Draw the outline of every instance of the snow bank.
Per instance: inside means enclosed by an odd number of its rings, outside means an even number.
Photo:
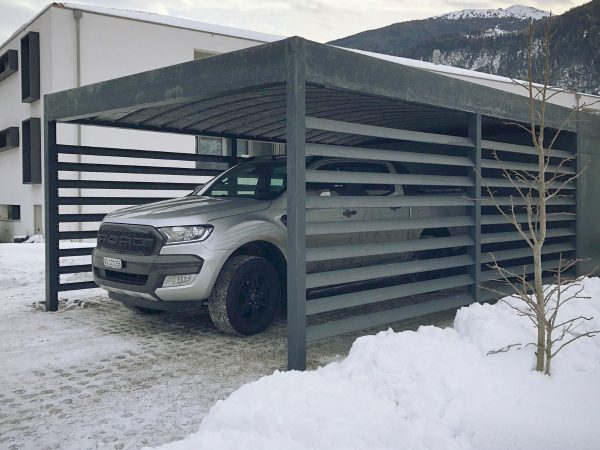
[[[480,450],[503,449],[600,449],[600,336],[580,340],[565,349],[555,360],[552,377],[546,377],[532,370],[533,348],[488,355],[489,351],[514,343],[528,343],[534,338],[534,331],[527,319],[517,316],[507,304],[499,303],[495,305],[473,305],[458,311],[454,328],[421,327],[418,331],[395,333],[391,330],[356,340],[347,359],[310,372],[279,372],[242,387],[225,400],[217,403],[203,421],[198,432],[181,441],[168,444],[159,448],[173,450],[204,449],[358,449]],[[586,289],[593,300],[577,300],[563,308],[565,316],[582,313],[595,316],[594,320],[585,324],[586,329],[600,329],[600,278],[585,279]]]

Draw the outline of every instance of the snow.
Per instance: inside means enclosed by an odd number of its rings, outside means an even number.
[[[284,39],[284,37],[219,25],[200,22],[188,19],[162,15],[154,13],[122,9],[118,8],[103,7],[85,4],[71,3],[56,3],[57,6],[61,6],[72,9],[77,9],[88,12],[113,16],[142,21],[205,32],[209,33],[242,38],[259,42],[273,42]]]
[[[357,339],[346,359],[309,372],[278,372],[242,387],[215,405],[202,422],[199,431],[180,441],[162,446],[161,450],[220,449],[369,449],[470,450],[533,449],[560,450],[568,448],[583,450],[600,449],[600,383],[600,336],[582,339],[563,350],[555,359],[551,378],[533,371],[534,351],[532,346],[497,354],[488,353],[514,343],[525,344],[535,339],[535,331],[527,319],[518,315],[505,302],[492,305],[475,304],[458,311],[453,328],[422,327],[415,331],[394,332],[390,330]],[[589,278],[584,281],[586,291],[593,298],[574,300],[563,307],[564,318],[581,314],[595,317],[580,328],[580,332],[600,329],[600,278]]]
[[[550,16],[550,12],[527,6],[519,5],[514,5],[506,8],[492,9],[465,9],[444,14],[432,17],[435,19],[442,19],[453,20],[475,18],[509,18],[526,19],[530,18],[537,20]]]

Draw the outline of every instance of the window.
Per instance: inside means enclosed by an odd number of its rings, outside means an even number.
[[[0,82],[7,78],[9,76],[14,73],[18,70],[18,54],[17,50],[9,50],[0,56]]]
[[[286,165],[285,161],[263,161],[259,162],[249,162],[236,167],[215,181],[202,195],[217,197],[247,197],[262,200],[271,200],[276,198],[284,192],[286,188]]]
[[[10,127],[0,131],[0,152],[11,149],[19,147],[19,131],[18,127]]]
[[[22,122],[22,162],[23,184],[36,184],[41,183],[41,172],[42,168],[41,161],[41,122],[39,118],[31,118]]]
[[[308,195],[313,195],[317,192],[329,191],[337,195],[344,196],[381,196],[388,195],[394,192],[395,188],[393,184],[346,183],[307,183],[307,188]],[[390,173],[387,165],[381,163],[342,161],[325,164],[317,168],[317,170],[323,170],[341,172],[351,172],[374,173],[382,174],[385,173]]]
[[[7,221],[20,221],[20,205],[0,205],[0,220]]]
[[[229,144],[228,139],[202,136],[196,136],[196,154],[207,155],[224,156],[229,154]],[[226,163],[214,162],[196,161],[196,169],[208,169],[225,170],[230,166]]]
[[[22,102],[27,103],[31,103],[40,99],[40,52],[39,33],[35,32],[30,32],[21,39],[21,80]]]

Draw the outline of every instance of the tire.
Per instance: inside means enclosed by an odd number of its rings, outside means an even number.
[[[447,248],[420,251],[415,254],[415,259],[419,260],[428,259],[437,259],[452,256],[452,250]],[[437,269],[428,272],[427,275],[420,274],[416,274],[417,276],[415,281],[421,281],[442,278],[448,275],[450,269]],[[422,234],[419,239],[421,240],[426,239],[433,239],[437,237],[449,237],[450,234],[441,233],[438,235]]]
[[[222,269],[208,302],[209,314],[216,327],[221,331],[232,334],[251,335],[259,333],[264,330],[272,323],[281,301],[281,290],[279,278],[276,270],[272,264],[264,258],[253,256],[235,256],[226,262]]]

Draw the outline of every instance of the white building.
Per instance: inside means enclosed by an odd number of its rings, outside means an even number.
[[[0,242],[12,241],[14,236],[43,233],[43,129],[43,95],[50,93],[134,73],[254,46],[281,39],[281,37],[152,14],[66,3],[53,3],[14,33],[0,48]],[[203,139],[199,145],[193,136],[166,136],[162,134],[122,132],[88,127],[71,127],[59,130],[59,138],[65,143],[97,146],[139,148],[194,152],[199,146],[204,151],[221,151],[222,141]],[[273,151],[272,144],[250,143],[251,153]]]

